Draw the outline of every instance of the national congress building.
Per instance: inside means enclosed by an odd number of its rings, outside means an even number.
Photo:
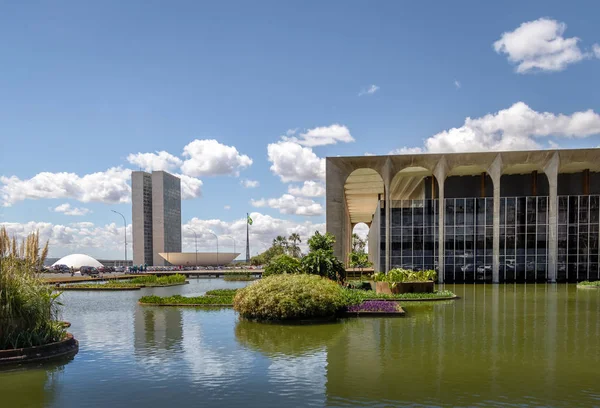
[[[410,269],[437,269],[439,282],[570,282],[599,279],[600,149],[558,150],[344,157],[326,158],[326,230],[336,236],[335,255],[347,261],[351,248],[351,237],[354,226],[362,222],[369,226],[369,254],[376,271],[386,271],[398,267]]]
[[[181,252],[182,244],[181,215],[181,184],[179,178],[163,171],[157,171],[150,173],[139,171],[132,171],[132,217],[133,239],[134,265],[166,265],[167,261],[159,253]]]

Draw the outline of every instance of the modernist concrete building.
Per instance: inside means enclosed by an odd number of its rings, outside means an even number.
[[[396,267],[415,269],[437,269],[439,282],[569,282],[600,279],[598,253],[600,210],[600,149],[559,150],[346,157],[326,158],[326,230],[336,236],[335,255],[347,261],[351,246],[351,237],[354,226],[362,222],[369,226],[369,253],[377,271],[387,271]]]
[[[162,252],[181,252],[182,243],[181,222],[181,192],[180,179],[164,171],[156,171],[151,174],[141,171],[133,171],[132,176],[132,216],[134,264],[165,265],[166,261],[158,254]]]

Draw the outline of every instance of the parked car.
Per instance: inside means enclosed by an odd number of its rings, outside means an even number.
[[[92,277],[98,277],[99,275],[99,271],[97,268],[90,266],[82,266],[80,269],[81,275],[88,275]]]
[[[66,272],[70,272],[70,268],[66,265],[62,264],[58,264],[53,266],[54,271],[59,272],[65,273]]]

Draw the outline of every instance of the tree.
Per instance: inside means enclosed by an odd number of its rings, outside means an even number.
[[[333,245],[335,242],[335,238],[332,234],[328,233],[323,235],[317,230],[312,237],[308,239],[308,244],[310,251],[315,251],[320,249],[329,250],[333,251]]]
[[[278,247],[282,249],[284,253],[287,252],[288,247],[288,243],[286,238],[283,236],[280,235],[273,239],[272,247]]]
[[[340,282],[345,281],[345,266],[333,255],[333,245],[335,242],[335,237],[329,233],[322,235],[317,231],[308,241],[310,251],[302,260],[302,267],[306,273],[319,275]]]
[[[374,264],[368,260],[368,254],[361,252],[352,252],[350,255],[350,266],[353,268],[358,268],[361,273],[361,279],[362,281],[362,276],[363,268],[370,267]]]
[[[297,274],[302,273],[302,270],[300,260],[284,253],[275,257],[269,262],[264,271],[262,276],[265,277],[272,275],[281,274]]]
[[[296,258],[300,258],[301,257],[301,253],[300,248],[298,244],[302,242],[299,234],[297,233],[292,233],[288,238],[288,248],[290,255]]]
[[[365,249],[366,245],[366,240],[364,240],[357,235],[359,234],[353,233],[352,236],[352,252],[363,253]]]

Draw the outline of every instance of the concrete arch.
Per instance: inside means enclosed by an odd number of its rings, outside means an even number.
[[[418,199],[423,199],[425,195],[426,178],[432,179],[432,171],[421,166],[410,166],[402,169],[395,174],[391,180],[390,185],[390,197],[392,201]]]
[[[351,224],[356,224],[362,222],[367,223],[371,223],[379,202],[383,197],[385,193],[385,188],[383,178],[376,170],[368,168],[360,168],[351,172],[346,179],[344,186],[344,194],[350,218]]]

